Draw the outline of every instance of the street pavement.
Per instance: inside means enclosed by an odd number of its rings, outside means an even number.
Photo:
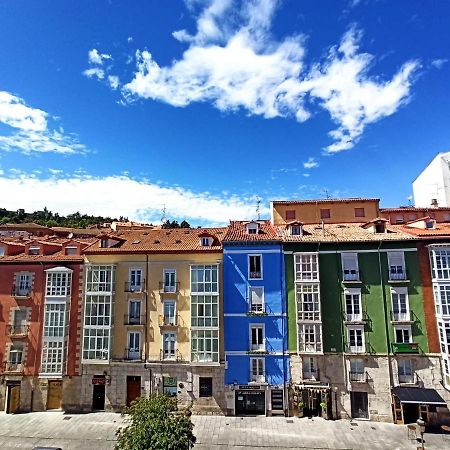
[[[218,450],[233,449],[237,450],[266,449],[284,450],[289,449],[359,449],[363,450],[384,449],[414,450],[421,445],[416,441],[408,438],[406,427],[397,425],[363,421],[327,421],[320,418],[248,417],[192,416],[197,443],[194,448],[198,450]],[[124,423],[120,414],[108,413],[69,414],[53,411],[11,415],[0,413],[0,450],[16,449],[29,450],[36,446],[60,447],[64,450],[113,450],[115,443],[115,430]],[[425,435],[425,449],[450,449],[450,435],[446,439],[442,434],[426,434]]]

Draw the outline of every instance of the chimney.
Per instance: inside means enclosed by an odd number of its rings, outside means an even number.
[[[431,200],[431,207],[438,207],[438,200],[434,198],[434,199]]]

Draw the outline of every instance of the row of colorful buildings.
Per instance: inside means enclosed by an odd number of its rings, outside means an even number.
[[[450,207],[380,209],[378,199],[342,199],[332,200],[271,202],[271,220],[232,221],[226,228],[148,229],[101,232],[96,236],[70,234],[66,236],[3,236],[0,240],[0,408],[8,412],[62,409],[69,411],[119,410],[140,396],[158,392],[177,397],[181,404],[191,406],[196,413],[239,415],[253,414],[320,415],[330,418],[357,418],[408,424],[421,416],[430,424],[449,419],[450,374]]]

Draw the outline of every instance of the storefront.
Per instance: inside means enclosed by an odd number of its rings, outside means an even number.
[[[331,413],[331,394],[330,387],[326,385],[313,385],[297,384],[292,386],[291,396],[291,408],[294,414],[307,417],[324,416],[328,418]]]
[[[266,385],[250,385],[235,385],[234,388],[234,415],[238,416],[253,415],[285,415],[285,391],[281,388],[274,386],[273,388]],[[229,414],[233,414],[231,410]]]
[[[392,407],[394,418],[394,423],[399,424],[404,424],[415,423],[421,416],[427,425],[435,425],[447,421],[450,415],[446,403],[437,391],[433,389],[429,389],[414,387],[397,387],[392,388]]]

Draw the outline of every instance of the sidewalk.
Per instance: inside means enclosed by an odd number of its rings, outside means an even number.
[[[406,426],[363,421],[326,421],[321,418],[305,419],[277,417],[245,417],[191,416],[195,425],[194,433],[197,437],[197,442],[194,448],[199,450],[252,449],[274,449],[278,450],[295,449],[359,449],[363,450],[384,449],[414,450],[419,445],[414,441],[408,440]],[[30,450],[36,445],[60,447],[64,450],[83,450],[91,448],[98,450],[113,450],[115,443],[115,431],[123,423],[123,419],[119,414],[109,413],[74,414],[66,415],[61,412],[39,412],[17,415],[7,415],[0,412],[0,448],[4,450],[17,449]],[[450,449],[450,436],[447,441],[440,435],[425,434],[425,449]]]

